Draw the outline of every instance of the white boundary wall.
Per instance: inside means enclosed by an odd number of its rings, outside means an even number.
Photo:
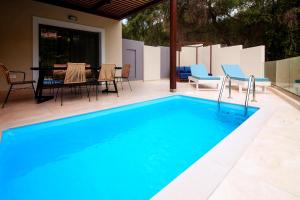
[[[213,75],[224,75],[223,71],[220,64],[239,64],[246,75],[252,74],[256,76],[264,76],[265,49],[265,46],[259,46],[248,48],[243,49],[242,45],[233,46],[227,47],[222,47],[218,44],[212,46],[212,71]],[[196,47],[182,47],[182,51],[180,52],[180,66],[188,66],[196,63]],[[198,63],[204,64],[209,72],[210,60],[210,45],[205,47],[198,47]],[[177,66],[179,66],[179,58],[177,58]]]
[[[177,55],[179,56],[180,53],[180,63],[186,63],[184,65],[188,66],[196,63],[196,52],[195,48],[187,47],[182,47],[182,48],[179,54]],[[177,62],[179,62],[179,58],[177,60]],[[180,65],[183,66],[182,64]]]
[[[161,57],[161,51],[160,47],[146,46],[145,44],[144,49],[144,79],[145,81],[150,80],[158,80],[160,79]]]
[[[205,46],[207,47],[199,47],[198,50],[198,63],[204,64],[205,65],[208,72],[211,70],[209,70],[210,64],[210,46]]]
[[[264,72],[265,54],[265,46],[255,46],[257,47],[245,48],[247,49],[242,49],[241,54],[241,66],[245,73],[249,75],[252,74],[258,77],[262,77],[264,76]]]
[[[243,49],[242,45],[223,47],[219,44],[212,46],[212,74],[218,76],[223,76],[224,74],[220,64],[239,64],[246,75],[254,75],[257,77],[264,77],[265,47],[263,46],[259,46],[248,48]],[[143,54],[144,58],[143,65],[143,76],[145,81],[150,80],[157,80],[161,79],[161,69],[162,65],[161,60],[165,58],[161,58],[161,47],[157,47],[149,46],[145,45]],[[177,51],[177,66],[189,66],[196,63],[196,56],[199,64],[205,64],[205,65],[209,73],[210,61],[210,46],[202,47],[198,47],[198,54],[196,55],[196,47],[202,44],[196,45],[183,47],[181,52]]]
[[[221,67],[221,64],[241,64],[240,54],[241,54],[242,47],[241,45],[228,47],[221,48],[221,46],[219,45],[214,45],[212,49],[212,74],[215,75],[224,75],[223,71]]]

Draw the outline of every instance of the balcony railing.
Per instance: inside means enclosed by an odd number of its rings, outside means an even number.
[[[289,58],[281,60],[265,62],[265,76],[269,78],[271,80],[272,84],[277,86],[296,95],[300,96],[300,56],[297,57]]]

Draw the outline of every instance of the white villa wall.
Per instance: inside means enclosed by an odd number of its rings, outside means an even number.
[[[239,64],[239,66],[241,62],[240,57],[240,53],[242,49],[242,46],[240,45],[236,46],[224,47],[222,49],[220,45],[214,45],[212,49],[212,73],[213,75],[222,76],[224,75],[224,73],[221,67],[221,64]]]
[[[5,64],[9,70],[16,70],[25,71],[28,79],[32,79],[32,72],[29,67],[34,66],[34,56],[33,52],[34,50],[33,27],[33,17],[38,17],[68,23],[72,23],[75,25],[87,26],[93,28],[102,28],[105,32],[105,37],[103,41],[105,44],[103,51],[105,56],[101,59],[107,63],[113,63],[119,66],[122,66],[122,25],[121,21],[89,14],[65,8],[30,0],[14,0],[10,1],[1,1],[0,12],[0,42],[1,46],[0,51],[0,62]],[[9,88],[1,76],[0,79],[0,91],[6,90]],[[68,15],[72,15],[76,16],[78,20],[75,22],[68,21]]]
[[[210,72],[210,46],[205,46],[207,47],[199,47],[198,50],[198,62],[199,64],[203,64],[205,65],[208,72]]]
[[[212,46],[212,71],[213,75],[217,75],[222,76],[224,75],[222,68],[221,69],[221,64],[239,64],[244,72],[248,75],[253,74],[256,76],[264,76],[265,46],[260,46],[243,49],[242,45],[232,46],[226,47],[222,47],[218,44]],[[180,66],[188,66],[196,63],[196,48],[192,47],[182,47],[182,50],[180,54]],[[210,46],[203,47],[198,47],[198,64],[204,64],[209,72],[210,62]],[[177,67],[179,64],[177,58]],[[177,52],[177,56],[179,55]]]
[[[223,47],[222,48],[220,44],[212,46],[212,74],[219,76],[224,76],[224,73],[221,67],[221,64],[239,64],[247,76],[253,74],[256,76],[264,76],[265,46],[260,46],[243,49],[242,45]],[[198,47],[198,53],[196,56],[196,47],[202,44],[198,44],[193,46],[182,47],[181,52],[177,51],[177,66],[189,66],[196,63],[196,57],[197,56],[199,64],[205,64],[208,72],[210,72],[210,46]],[[144,46],[144,80],[156,80],[160,79],[161,67],[161,47]],[[166,58],[168,63],[168,58]]]
[[[181,48],[180,57],[180,65],[183,66],[189,66],[196,63],[196,49],[193,47],[183,47]]]
[[[241,63],[241,67],[247,75],[254,75],[258,77],[262,77],[264,76],[264,72],[265,52],[265,46],[255,46],[257,47],[253,47],[244,49],[241,50],[241,60],[240,58]]]
[[[158,80],[160,79],[161,57],[160,59],[161,54],[161,50],[160,47],[146,46],[145,44],[144,49],[144,80]]]

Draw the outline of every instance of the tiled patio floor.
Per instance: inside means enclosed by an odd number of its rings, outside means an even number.
[[[210,199],[279,199],[300,199],[300,111],[272,93],[271,91],[266,94],[257,94],[257,103],[250,102],[250,105],[262,107],[271,107],[274,111],[272,115],[241,157],[225,178],[211,195]],[[93,95],[90,103],[86,97],[81,98],[68,95],[65,98],[62,108],[59,101],[55,102],[54,100],[40,104],[36,104],[33,99],[30,92],[18,93],[13,94],[5,108],[0,110],[0,130],[15,126],[53,119],[76,114],[88,112],[160,97],[170,95],[168,87],[168,80],[163,80],[159,81],[150,81],[144,82],[140,81],[132,82],[133,91],[131,93],[129,89],[125,84],[123,91],[120,91],[120,98],[113,94],[100,94],[97,102]],[[185,83],[178,83],[178,93],[183,94],[216,100],[218,95],[217,91],[197,91],[192,87]],[[226,90],[223,97],[225,101],[243,104],[245,93],[239,94],[234,90],[232,99],[226,99]]]

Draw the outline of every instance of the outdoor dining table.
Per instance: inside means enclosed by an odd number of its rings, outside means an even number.
[[[67,65],[66,67],[56,67],[50,66],[48,67],[31,67],[30,69],[33,71],[39,71],[39,75],[38,79],[37,86],[35,94],[35,98],[37,102],[38,103],[42,103],[46,101],[50,100],[54,98],[54,95],[43,95],[44,84],[45,74],[46,76],[47,72],[50,72],[54,70],[65,70],[67,69]],[[100,67],[86,67],[87,71],[89,69],[93,71],[94,70],[98,72],[102,68]],[[115,92],[113,91],[108,91],[108,87],[107,89],[103,91],[108,92]],[[117,67],[114,69],[119,70],[117,69],[122,69],[122,67]]]

